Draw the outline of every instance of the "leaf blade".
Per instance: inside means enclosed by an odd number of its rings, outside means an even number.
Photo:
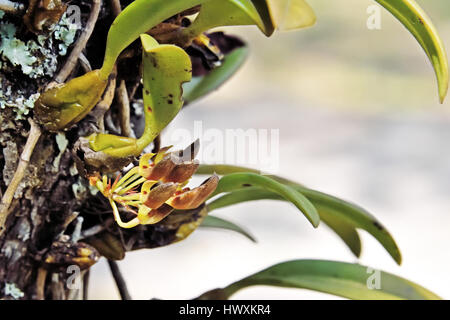
[[[200,227],[207,228],[212,228],[228,230],[236,232],[242,235],[251,241],[255,243],[257,242],[254,236],[252,235],[247,231],[238,225],[234,223],[224,219],[214,216],[209,215],[205,217],[205,218],[200,226]]]
[[[354,255],[358,258],[360,257],[362,248],[361,240],[357,231],[354,226],[344,221],[337,218],[331,214],[325,209],[316,206],[322,221],[340,237]]]
[[[192,75],[192,64],[189,56],[184,50],[177,46],[173,45],[160,45],[156,40],[144,33],[141,37],[143,48],[143,94],[145,118],[145,129],[143,135],[138,141],[138,145],[142,144],[142,149],[152,141],[175,117],[181,109],[183,105],[183,92],[182,87],[183,83],[190,82]]]
[[[364,300],[404,299],[413,300],[441,300],[439,296],[425,288],[413,282],[386,272],[380,271],[381,289],[369,289],[368,284],[370,274],[368,267],[361,265],[334,261],[318,260],[294,260],[277,264],[243,279],[233,283],[223,289],[219,289],[220,293],[223,298],[229,298],[238,291],[251,286],[260,285],[264,285],[303,289],[307,289],[331,294],[351,299]],[[208,299],[207,294],[203,294],[199,299]]]
[[[350,203],[326,194],[303,187],[297,186],[293,187],[307,197],[317,209],[320,217],[325,223],[336,220],[368,232],[383,246],[397,263],[401,264],[402,259],[400,251],[394,239],[388,231],[378,220],[365,210],[357,206]],[[244,189],[240,189],[224,195],[207,204],[209,211],[239,203],[264,199],[279,200],[285,200],[278,195],[266,190]],[[359,253],[357,241],[354,235],[348,234],[348,230],[342,230],[342,233],[347,233],[349,238],[343,239],[355,254]],[[330,226],[336,231],[334,227]]]
[[[251,0],[258,12],[264,24],[265,34],[269,38],[274,32],[276,28],[275,22],[272,9],[269,4],[267,0]]]
[[[413,0],[375,0],[396,17],[410,32],[416,39],[424,50],[433,66],[438,83],[438,87],[440,102],[443,103],[448,91],[449,76],[448,73],[448,64],[447,55],[442,41],[436,29],[431,20],[418,4]]]
[[[213,0],[203,4],[199,14],[192,24],[182,31],[189,37],[193,38],[204,32],[217,27],[226,26],[251,25],[256,25],[264,33],[266,32],[264,24],[259,14],[251,0]]]
[[[397,263],[401,265],[402,257],[399,248],[389,231],[371,214],[366,210],[354,204],[324,193],[306,188],[300,184],[291,181],[277,176],[272,176],[272,178],[280,183],[289,185],[308,198],[316,208],[320,216],[326,224],[328,219],[337,219],[356,228],[362,229],[368,232],[379,241]],[[235,204],[243,202],[265,199],[279,200],[283,200],[279,195],[267,190],[260,190],[240,188],[233,191],[218,198],[207,204],[210,211]],[[236,172],[244,172],[248,170],[254,172],[258,171],[242,167],[223,165],[201,165],[196,174],[211,174],[215,172],[220,175]],[[351,236],[348,230],[343,232],[348,233],[350,238],[343,239],[345,242],[355,254],[359,252],[357,241],[355,235]]]
[[[107,78],[111,72],[117,58],[122,51],[142,34],[145,33],[153,27],[170,17],[178,13],[209,1],[211,0],[173,0],[169,1],[165,0],[135,0],[124,9],[116,18],[110,28],[108,34],[104,61],[101,70],[103,77]]]
[[[313,290],[355,300],[441,300],[439,296],[427,289],[413,282],[390,273],[373,269],[362,265],[335,261],[319,260],[293,260],[274,265],[268,268],[233,283],[222,289],[211,290],[198,297],[199,300],[222,299],[228,299],[238,291],[248,287],[260,285]],[[380,288],[369,288],[372,274],[380,277]]]
[[[320,220],[319,214],[313,205],[305,196],[288,186],[282,184],[266,176],[262,176],[255,173],[246,173],[242,172],[240,173],[233,173],[225,176],[220,179],[217,189],[212,195],[213,196],[224,192],[228,192],[248,187],[248,185],[253,186],[257,186],[265,189],[277,194],[293,204],[301,211],[314,227],[318,227]]]
[[[187,103],[191,103],[205,96],[215,90],[216,90],[234,75],[244,63],[248,55],[249,51],[247,47],[241,47],[226,55],[221,65],[213,70],[205,76],[201,77],[194,77],[191,82],[186,83],[183,87],[183,97]]]

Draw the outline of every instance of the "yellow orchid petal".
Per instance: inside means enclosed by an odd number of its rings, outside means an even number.
[[[151,209],[145,206],[141,206],[139,210],[139,214],[138,217],[140,221],[140,223],[144,225],[155,224],[159,222],[168,216],[173,210],[173,208],[166,204],[163,204],[162,206],[157,209],[155,209],[151,210]]]
[[[139,162],[139,173],[142,177],[146,177],[151,171],[150,161],[155,154],[153,153],[149,153],[142,155]]]
[[[166,146],[168,147],[161,148],[154,158],[153,160],[154,164],[156,164],[162,160],[166,155],[168,150],[169,150],[173,147],[171,146]]]
[[[158,181],[148,180],[145,182],[144,182],[141,188],[140,196],[140,200],[141,202],[145,202],[146,199],[151,190],[151,189],[157,182]]]

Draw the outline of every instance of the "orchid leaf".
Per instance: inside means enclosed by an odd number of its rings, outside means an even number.
[[[122,51],[142,34],[145,33],[155,26],[167,19],[181,12],[207,2],[212,0],[136,0],[130,4],[117,16],[108,32],[105,56],[103,65],[101,69],[102,74],[106,79],[111,72],[117,58]]]
[[[361,265],[341,262],[321,260],[295,260],[277,264],[234,283],[224,288],[212,290],[202,295],[198,299],[204,300],[215,299],[228,299],[238,291],[252,286],[261,285],[313,290],[355,300],[442,300],[438,295],[415,283],[387,272],[377,270]]]
[[[427,15],[414,0],[375,0],[381,5],[394,15],[413,35],[417,40],[424,50],[433,66],[435,71],[438,83],[440,102],[443,103],[448,90],[448,64],[447,57],[443,43],[436,29],[430,19]]]
[[[350,203],[326,194],[299,186],[292,185],[293,188],[308,198],[318,211],[320,218],[334,230],[338,235],[345,234],[343,239],[353,252],[358,256],[360,251],[358,241],[349,229],[349,226],[365,230],[377,239],[385,248],[397,263],[401,264],[401,255],[397,245],[391,235],[379,221],[365,210],[357,206]],[[227,206],[243,202],[267,199],[278,200],[285,200],[281,197],[273,192],[256,188],[236,190],[212,201],[207,205],[210,211]],[[344,229],[336,223],[343,223]]]
[[[252,1],[262,20],[264,24],[265,35],[269,37],[273,34],[276,28],[274,16],[273,11],[270,6],[268,2],[268,0],[250,0]]]
[[[202,33],[207,31],[216,27],[225,26],[250,25],[256,25],[265,33],[265,26],[251,0],[213,0],[202,5],[200,12],[195,20],[190,26],[182,31],[191,38],[194,38]]]
[[[359,258],[361,254],[361,240],[357,230],[353,225],[340,218],[335,214],[329,213],[330,209],[324,206],[318,205],[316,208],[322,221],[340,237],[355,256]]]
[[[182,49],[173,45],[159,45],[154,39],[147,35],[141,35],[144,51],[143,55],[144,69],[143,75],[144,89],[144,105],[146,126],[145,127],[143,143],[146,145],[154,139],[175,117],[181,109],[183,104],[183,92],[182,87],[183,83],[190,81],[192,76],[192,67],[189,55]]]
[[[243,172],[260,173],[260,171],[255,169],[244,167],[231,165],[221,164],[216,164],[212,165],[206,164],[201,164],[196,172],[196,174],[201,175],[209,175],[215,173],[219,175],[227,175],[227,174]]]
[[[95,151],[102,151],[112,156],[119,157],[124,157],[132,155],[139,155],[146,146],[152,142],[167,125],[171,122],[181,109],[183,104],[182,93],[182,84],[191,80],[192,67],[190,58],[184,50],[174,45],[160,45],[157,41],[147,34],[142,34],[141,39],[143,46],[143,89],[145,121],[145,127],[144,132],[140,138],[136,139],[105,134],[94,134],[89,138],[91,148]]]
[[[242,47],[232,51],[230,54],[226,55],[221,65],[212,70],[211,72],[204,76],[194,77],[191,82],[186,83],[183,87],[184,92],[183,95],[186,103],[191,103],[203,97],[217,89],[234,75],[238,71],[245,61],[248,55],[248,48]]]
[[[250,187],[254,186],[259,187],[279,195],[288,201],[292,203],[301,211],[314,227],[318,227],[320,220],[319,214],[314,206],[306,197],[289,186],[282,184],[271,178],[253,173],[248,172],[246,173],[232,173],[221,178],[215,192],[211,195],[214,196],[223,193]]]
[[[200,226],[206,228],[213,228],[233,231],[238,233],[244,236],[248,239],[253,242],[256,242],[256,239],[247,231],[234,223],[224,219],[215,216],[207,215]]]
[[[317,210],[321,219],[338,234],[356,256],[360,255],[360,240],[351,229],[362,229],[366,231],[379,241],[397,263],[401,265],[401,253],[395,241],[387,229],[372,215],[364,209],[351,203],[324,193],[312,190],[292,181],[276,176],[271,176],[271,178],[285,185],[289,186],[305,196],[314,206]],[[242,187],[219,197],[208,203],[208,207],[209,211],[244,202],[266,199],[279,200],[284,200],[284,198],[273,192],[259,188],[251,187],[244,188]],[[196,174],[210,174],[214,172],[220,175],[236,172],[244,172],[251,169],[242,167],[222,165],[201,165]]]

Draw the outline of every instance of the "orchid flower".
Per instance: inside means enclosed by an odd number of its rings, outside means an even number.
[[[191,177],[199,167],[198,161],[191,159],[187,161],[177,152],[167,153],[168,148],[164,148],[160,152],[144,154],[140,159],[139,166],[133,167],[122,178],[119,174],[113,182],[106,176],[94,175],[89,178],[90,184],[95,187],[108,199],[113,211],[115,220],[121,228],[132,228],[138,225],[156,224],[169,215],[174,209],[183,210],[195,209],[202,205],[215,190],[220,179],[215,174],[206,180],[199,186],[193,189],[186,187]],[[126,222],[122,220],[118,205],[123,207],[129,212],[137,216]]]

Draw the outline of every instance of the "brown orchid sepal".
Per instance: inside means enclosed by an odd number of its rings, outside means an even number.
[[[193,160],[183,161],[183,158],[179,157],[173,153],[170,153],[160,160],[157,157],[153,163],[148,162],[156,155],[152,154],[146,154],[141,157],[139,165],[139,173],[148,180],[160,180],[164,182],[172,182],[181,183],[189,179],[199,167],[199,161]]]

